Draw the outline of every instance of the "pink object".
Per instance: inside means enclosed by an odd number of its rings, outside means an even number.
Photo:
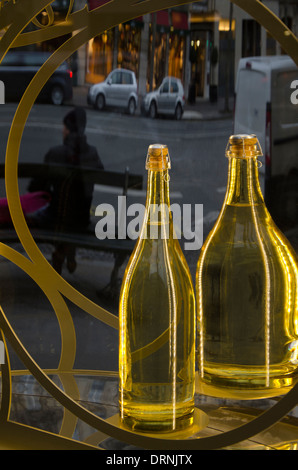
[[[25,216],[33,213],[39,209],[49,204],[50,200],[50,194],[46,192],[42,191],[27,193],[20,196],[20,200],[23,211]],[[5,198],[0,198],[0,224],[7,224],[11,223],[11,218],[8,206],[7,199]]]

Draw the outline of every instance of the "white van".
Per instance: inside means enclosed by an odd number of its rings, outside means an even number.
[[[298,85],[298,68],[291,58],[284,56],[251,57],[240,59],[237,74],[235,96],[234,134],[255,134],[259,139],[264,155],[262,161],[263,165],[260,169],[260,182],[267,206],[276,223],[283,228],[288,228],[298,225],[298,106],[295,89]]]

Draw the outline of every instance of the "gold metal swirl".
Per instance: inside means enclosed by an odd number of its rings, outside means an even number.
[[[113,328],[118,329],[118,318],[87,298],[66,282],[51,266],[38,248],[26,223],[20,203],[18,183],[18,157],[23,132],[31,109],[40,91],[57,67],[82,45],[95,36],[121,23],[153,11],[190,3],[190,1],[152,0],[141,2],[134,0],[113,0],[98,8],[89,12],[87,8],[70,14],[70,7],[65,21],[56,25],[52,24],[51,1],[43,0],[23,0],[15,3],[11,2],[1,3],[0,29],[5,31],[0,42],[0,62],[9,49],[52,38],[72,32],[73,36],[66,41],[56,50],[35,75],[25,92],[17,108],[10,131],[7,144],[5,172],[5,177],[7,197],[13,223],[20,241],[27,255],[22,254],[0,242],[0,254],[21,269],[37,283],[49,301],[56,314],[60,326],[62,346],[60,360],[57,370],[45,372],[32,358],[14,331],[2,309],[0,309],[0,328],[9,343],[27,369],[36,379],[66,410],[59,436],[25,426],[18,425],[9,421],[11,397],[11,374],[8,355],[6,350],[6,363],[2,367],[2,398],[0,414],[0,448],[36,448],[100,448],[96,445],[106,436],[147,449],[182,449],[189,450],[222,448],[242,441],[268,428],[288,413],[298,402],[298,384],[281,400],[274,406],[250,422],[232,431],[210,437],[181,439],[161,438],[135,433],[122,428],[117,421],[117,417],[107,420],[100,418],[86,409],[78,402],[79,394],[73,374],[91,371],[75,371],[74,366],[76,351],[76,337],[71,315],[65,301],[65,297],[89,314]],[[280,43],[283,48],[298,63],[298,40],[288,28],[267,8],[259,0],[231,0],[258,20]],[[71,439],[78,418],[98,431],[84,444]],[[42,28],[36,19],[37,15],[44,10],[48,13],[48,24]],[[64,389],[59,388],[49,376],[50,373],[59,374]],[[40,29],[33,32],[21,33],[32,20]],[[104,373],[100,371],[92,371],[94,375]]]

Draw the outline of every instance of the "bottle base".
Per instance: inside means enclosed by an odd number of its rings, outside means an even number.
[[[267,375],[264,372],[264,368],[253,367],[245,368],[228,367],[226,368],[220,363],[215,366],[205,368],[203,376],[197,376],[197,381],[196,392],[207,393],[220,397],[246,399],[257,399],[281,395],[287,393],[298,381],[298,369],[297,367],[271,368]]]
[[[149,411],[144,411],[145,409],[144,405],[140,405],[138,406],[133,406],[121,413],[121,424],[133,431],[145,433],[169,433],[184,430],[192,426],[194,422],[194,405],[187,408],[187,410],[182,415],[181,411],[175,415],[167,410],[162,412],[161,407],[155,407],[151,405]]]

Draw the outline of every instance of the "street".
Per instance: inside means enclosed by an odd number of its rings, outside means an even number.
[[[203,204],[203,233],[204,239],[215,222],[223,201],[227,177],[228,163],[225,157],[225,149],[230,135],[233,131],[233,123],[231,118],[214,120],[183,119],[179,121],[172,119],[150,119],[140,115],[130,116],[123,113],[106,111],[100,112],[88,107],[87,112],[87,123],[86,132],[89,143],[96,147],[106,170],[123,172],[127,166],[130,172],[143,175],[143,192],[134,192],[128,197],[127,204],[138,203],[145,203],[147,176],[145,168],[146,153],[149,145],[157,142],[168,145],[171,161],[170,180],[170,191],[171,203],[190,204],[193,215],[195,204]],[[62,121],[70,106],[59,107],[37,104],[31,110],[22,139],[19,158],[19,162],[42,162],[45,154],[51,146],[58,145],[62,142]],[[0,142],[1,162],[5,157],[5,147],[10,125],[16,108],[13,103],[0,107]],[[104,188],[94,188],[93,208],[102,203],[111,203],[116,209],[118,193],[111,195],[110,187],[106,193]],[[198,252],[190,249],[185,255],[194,276]],[[21,195],[26,192],[29,181],[22,180],[19,187]],[[3,184],[0,194],[5,195]],[[196,222],[192,221],[192,233]]]
[[[171,203],[190,204],[193,216],[195,204],[203,204],[203,238],[205,239],[214,224],[223,202],[227,180],[228,162],[225,156],[225,149],[229,137],[233,132],[233,123],[231,118],[206,120],[185,118],[180,121],[169,119],[152,120],[137,114],[133,117],[116,112],[100,112],[87,107],[87,125],[86,132],[89,143],[96,147],[106,170],[123,172],[128,165],[131,173],[143,175],[143,191],[129,191],[127,206],[132,203],[145,203],[147,180],[145,163],[148,146],[153,143],[162,143],[168,146],[171,158],[170,183]],[[17,332],[43,367],[53,367],[53,362],[58,361],[60,352],[60,337],[59,326],[51,307],[40,288],[16,266],[1,257],[0,282],[1,305]],[[77,332],[77,368],[97,368],[105,370],[116,370],[118,358],[118,332],[105,324],[94,319],[76,305],[70,304],[70,310]],[[113,264],[113,255],[85,249],[77,249],[77,268],[74,273],[69,273],[65,267],[61,275],[67,282],[90,300],[112,313],[118,315],[118,296],[106,297],[102,291],[109,282]],[[35,105],[32,109],[23,134],[18,162],[42,162],[49,147],[62,143],[62,124],[64,115],[70,110],[70,106]],[[0,143],[1,161],[4,162],[8,134],[16,108],[13,103],[0,107]],[[119,190],[95,185],[93,199],[93,211],[98,204],[109,203],[117,210]],[[185,250],[182,239],[181,244],[194,282],[199,250]],[[40,245],[39,249],[51,264],[52,246]],[[29,181],[21,180],[19,184],[20,195],[26,192]],[[14,355],[12,360],[14,367],[22,367]],[[125,267],[126,261],[120,271],[119,287]],[[5,195],[4,180],[1,189],[1,196]],[[22,247],[15,243],[14,248],[22,252]],[[192,219],[192,232],[196,222]]]
[[[223,189],[226,184],[227,174],[227,162],[224,155],[227,142],[233,129],[232,120],[228,119],[213,121],[159,119],[153,120],[138,115],[130,116],[115,112],[100,112],[87,108],[87,128],[86,132],[89,143],[96,146],[105,168],[109,170],[123,172],[128,165],[131,173],[143,174],[146,187],[146,179],[145,160],[148,146],[153,143],[162,143],[168,145],[172,164],[170,189],[173,194],[180,195],[180,203],[204,204],[204,216],[220,209],[223,198]],[[45,154],[51,146],[60,144],[62,140],[62,120],[65,113],[70,109],[68,106],[58,107],[47,105],[35,105],[32,109],[23,135],[19,158],[19,162],[42,162]],[[6,142],[11,122],[16,106],[11,104],[0,107],[0,143],[1,161],[4,162]],[[26,187],[20,187],[20,192],[25,191]],[[2,186],[0,195],[4,195]]]
[[[153,143],[162,143],[168,145],[172,165],[170,187],[171,203],[176,202],[180,204],[203,204],[204,216],[204,238],[211,228],[223,201],[227,175],[227,160],[224,155],[227,140],[232,132],[232,121],[228,119],[214,121],[194,120],[150,119],[137,115],[133,117],[115,112],[99,112],[87,107],[87,127],[86,132],[89,143],[95,145],[106,169],[123,172],[128,165],[131,172],[144,175],[143,190],[128,197],[128,204],[136,202],[145,203],[146,187],[147,183],[145,165],[148,146]],[[16,266],[2,258],[0,273],[0,285],[1,305],[26,346],[30,344],[30,351],[42,367],[51,367],[59,360],[60,342],[59,327],[51,307],[40,288]],[[117,370],[118,352],[118,332],[89,316],[75,305],[71,304],[71,312],[76,329],[80,332],[77,338],[77,367],[110,370]],[[70,106],[56,107],[49,105],[35,105],[32,109],[23,134],[18,162],[42,162],[45,154],[49,148],[62,142],[62,121]],[[87,297],[112,313],[117,314],[118,308],[118,298],[111,299],[97,294],[109,281],[113,259],[112,255],[95,253],[88,250],[77,250],[78,265],[76,270],[72,275],[65,269],[62,273],[63,278]],[[1,163],[5,158],[7,137],[16,108],[16,104],[8,104],[0,107],[0,141]],[[101,188],[95,187],[93,207],[104,202],[117,202],[118,193],[103,192]],[[198,249],[184,252],[193,277],[199,253]],[[51,246],[39,246],[45,257],[51,262]],[[26,193],[28,181],[21,181],[19,187],[20,194]],[[12,367],[23,367],[12,352]],[[5,195],[4,180],[1,186],[1,198]],[[19,245],[14,245],[15,249],[23,251]]]

